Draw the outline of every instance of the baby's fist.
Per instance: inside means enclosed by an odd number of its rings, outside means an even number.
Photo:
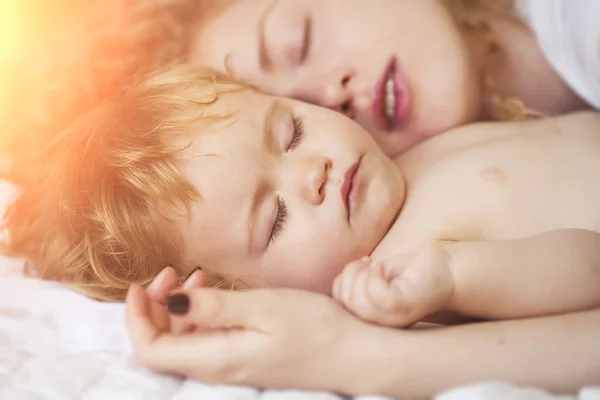
[[[381,325],[397,327],[406,327],[433,313],[443,310],[450,300],[454,290],[454,280],[449,266],[447,254],[436,246],[416,252],[391,258],[383,263],[374,261],[367,257],[348,264],[334,282],[332,291],[333,297],[361,319]]]

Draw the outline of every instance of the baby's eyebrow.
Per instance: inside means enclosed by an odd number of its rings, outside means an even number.
[[[273,122],[277,111],[280,106],[280,102],[275,99],[270,106],[267,111],[264,122],[263,135],[263,143],[266,149],[271,149],[274,135],[273,128]]]
[[[253,249],[261,248],[263,247],[257,245],[256,231],[257,227],[258,212],[262,203],[263,203],[269,188],[269,186],[264,179],[259,179],[250,204],[248,230],[248,249],[249,253],[253,253]],[[271,104],[267,110],[264,121],[264,126],[262,136],[262,141],[266,149],[271,149],[273,140],[273,123],[276,112],[280,106],[279,102],[275,100]]]
[[[259,183],[258,187],[253,196],[250,208],[250,215],[248,227],[248,253],[252,254],[262,247],[256,242],[261,239],[256,237],[258,225],[258,211],[260,210],[260,206],[263,202],[266,196],[267,192],[267,186],[263,184]]]

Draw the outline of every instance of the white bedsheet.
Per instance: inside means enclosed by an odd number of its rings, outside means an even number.
[[[123,305],[95,302],[58,284],[25,278],[20,275],[21,263],[0,256],[0,400],[105,400],[214,400],[342,400],[338,395],[295,391],[263,391],[253,388],[207,386],[199,383],[153,373],[140,367],[133,361],[124,323]],[[575,397],[555,397],[534,389],[520,389],[504,384],[490,383],[464,388],[460,388],[438,396],[438,400],[496,400],[505,399],[550,400],[575,399]],[[600,389],[581,390],[579,398],[583,400],[600,400]],[[355,400],[374,400],[383,398],[372,396],[363,396]],[[7,189],[0,186],[0,202]]]

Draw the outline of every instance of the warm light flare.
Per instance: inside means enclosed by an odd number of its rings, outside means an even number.
[[[94,3],[87,0],[0,0],[0,177],[4,176],[8,163],[7,154],[18,157],[29,147],[21,145],[26,141],[19,139],[23,134],[21,127],[35,119],[35,115],[26,115],[31,112],[26,108],[41,97],[43,82],[35,82],[34,77],[40,75],[39,71],[45,67],[42,61],[53,62],[49,55],[55,54],[56,44],[65,33],[64,27],[77,11],[82,9],[84,5]],[[34,91],[35,86],[41,90]],[[36,135],[33,131],[31,139]]]
[[[74,1],[36,0],[0,0],[0,59],[3,63],[20,61],[26,56],[29,47],[33,45],[39,45],[53,36],[53,30],[59,21],[55,17],[61,15]]]
[[[23,25],[22,16],[23,12],[22,7],[16,0],[4,0],[0,2],[0,62],[4,62],[9,56],[11,54],[15,53],[18,48],[16,37],[18,32],[18,26]]]
[[[0,0],[0,178],[5,177],[2,158],[11,155],[15,172],[22,174],[24,170],[33,169],[32,159],[36,150],[41,154],[46,143],[79,118],[82,114],[115,95],[141,73],[182,57],[189,29],[202,1],[196,0]]]

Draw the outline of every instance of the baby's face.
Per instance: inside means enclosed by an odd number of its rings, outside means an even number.
[[[239,278],[250,287],[269,286],[300,288],[329,294],[333,280],[346,263],[371,253],[386,234],[398,214],[404,199],[404,180],[396,164],[384,155],[375,142],[362,128],[347,117],[329,110],[293,100],[274,97],[247,90],[223,95],[213,107],[217,110],[232,113],[234,119],[201,133],[185,153],[180,167],[183,174],[197,187],[203,198],[191,208],[191,218],[182,225],[184,261],[190,265],[199,265],[208,271],[222,274],[231,279]]]
[[[207,65],[220,71],[230,70],[240,79],[255,85],[265,92],[295,98],[346,113],[371,133],[387,154],[396,155],[417,143],[476,117],[478,97],[478,80],[461,34],[448,9],[441,0],[239,0],[217,17],[202,21],[193,38],[190,57],[192,63]]]

